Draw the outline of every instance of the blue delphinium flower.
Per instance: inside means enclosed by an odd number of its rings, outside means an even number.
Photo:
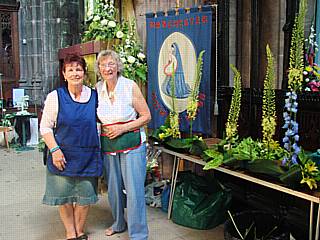
[[[297,157],[299,153],[301,150],[298,144],[299,139],[298,130],[299,129],[298,124],[296,121],[296,117],[298,109],[297,96],[297,94],[293,91],[286,93],[285,106],[285,110],[283,114],[284,122],[284,124],[282,128],[287,129],[285,133],[285,135],[283,139],[284,148],[289,152],[289,157],[285,157],[282,161],[283,166],[284,165],[288,164],[289,165],[297,164]]]

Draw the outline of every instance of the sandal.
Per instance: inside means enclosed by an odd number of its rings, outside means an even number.
[[[76,240],[88,240],[88,236],[85,234],[82,235],[76,238]]]

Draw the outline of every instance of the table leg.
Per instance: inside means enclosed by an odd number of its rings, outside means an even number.
[[[171,181],[170,192],[169,197],[168,210],[168,214],[167,218],[170,219],[171,215],[171,211],[172,199],[173,185],[176,166],[176,161],[177,163],[176,158],[178,157],[174,156],[172,171]]]
[[[312,240],[313,224],[313,216],[314,204],[311,200],[310,205],[310,211],[309,218],[310,216],[309,221],[309,240]]]
[[[26,121],[29,121],[29,118],[25,118],[27,119],[23,119],[21,120],[22,136],[21,147],[16,149],[18,151],[25,151],[35,149],[32,147],[28,147],[27,144],[27,138],[26,133],[27,135],[26,128]]]
[[[174,195],[176,184],[177,178],[179,167],[180,159],[175,156],[174,159],[173,167],[172,172],[171,188],[169,198],[168,215],[168,219],[172,218],[171,217],[172,208]]]
[[[22,145],[21,143],[22,147],[24,147],[26,146],[26,132],[25,121],[22,121]]]
[[[318,211],[317,218],[316,227],[315,240],[319,240],[319,229],[320,225],[319,227],[320,222],[319,224],[320,218],[320,202],[318,205]]]

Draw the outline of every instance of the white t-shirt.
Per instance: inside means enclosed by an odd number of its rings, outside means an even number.
[[[132,99],[133,101],[133,87],[134,81],[120,76],[115,87],[114,91],[114,100],[112,104],[108,96],[106,85],[104,81],[100,81],[96,84],[96,88],[98,93],[98,99],[99,105],[98,103],[97,113],[98,117],[103,124],[108,124],[120,122],[125,122],[136,119],[138,114],[137,113],[133,106]],[[143,127],[140,129],[142,142],[146,142],[146,135]]]

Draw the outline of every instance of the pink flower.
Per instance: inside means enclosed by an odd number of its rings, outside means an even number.
[[[308,85],[311,89],[311,91],[315,92],[319,92],[320,82],[311,81],[313,82],[309,82]]]

